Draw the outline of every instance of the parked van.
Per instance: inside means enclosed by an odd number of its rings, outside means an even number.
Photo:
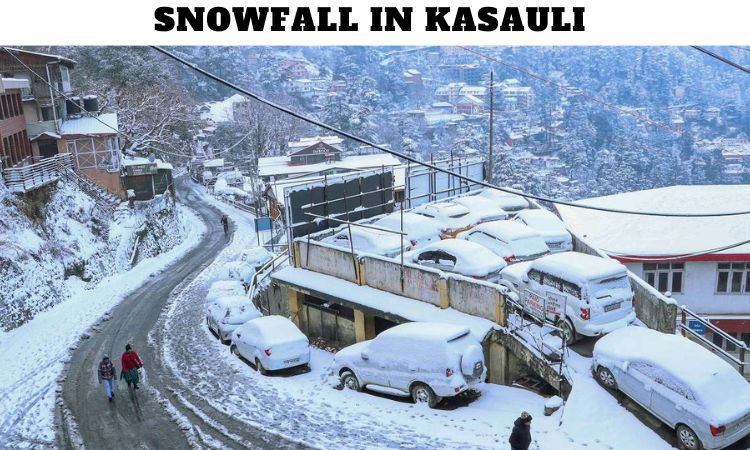
[[[563,337],[568,345],[573,343],[581,336],[599,336],[628,325],[634,321],[636,317],[633,307],[633,294],[625,266],[615,261],[576,252],[565,252],[547,255],[536,260],[509,266],[502,270],[500,284],[504,285],[517,294],[519,304],[528,313],[542,319],[558,321],[563,331]]]
[[[458,395],[482,381],[485,375],[484,357],[480,343],[466,327],[452,324],[415,322],[398,325],[383,332],[374,339],[357,343],[341,350],[334,356],[334,369],[344,387],[355,390],[364,388],[381,393],[412,398],[415,403],[422,403],[434,407],[442,398]]]

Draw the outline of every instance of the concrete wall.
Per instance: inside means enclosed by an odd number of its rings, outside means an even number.
[[[629,272],[630,283],[633,290],[636,301],[636,307],[635,307],[637,318],[650,328],[663,332],[671,334],[675,332],[678,306],[675,300],[664,296],[633,273]],[[610,259],[609,256],[599,251],[585,240],[574,233],[571,233],[573,237],[574,250],[579,252]]]
[[[366,284],[371,287],[418,300],[438,306],[440,305],[439,292],[439,281],[441,277],[439,273],[404,265],[403,270],[404,276],[403,291],[401,281],[401,265],[397,262],[364,256],[362,260]]]
[[[310,245],[304,240],[298,240],[299,250],[299,260],[297,263],[301,268],[329,275],[349,281],[354,283],[358,282],[357,272],[354,266],[352,254],[344,249],[332,248],[311,240]]]
[[[448,293],[451,307],[464,313],[495,321],[495,311],[496,301],[500,291],[498,288],[459,278],[450,277],[448,283]]]
[[[122,184],[119,171],[115,171],[111,172],[106,170],[92,169],[81,169],[80,171],[87,178],[95,182],[99,186],[109,192],[116,195],[121,199],[125,199],[125,193]]]
[[[323,337],[334,346],[343,347],[356,343],[355,326],[353,321],[326,311],[314,307],[303,306],[305,309],[304,319],[300,328],[309,337],[313,338],[318,337]]]

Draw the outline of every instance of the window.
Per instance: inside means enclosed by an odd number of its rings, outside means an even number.
[[[66,66],[62,66],[60,67],[61,71],[61,90],[66,93],[71,91],[71,87],[69,70]]]
[[[542,283],[542,273],[536,270],[530,270],[528,274],[529,279],[533,280],[540,284]]]
[[[581,299],[581,291],[580,287],[573,283],[565,281],[563,281],[563,292],[576,298]]]
[[[654,287],[660,292],[683,293],[684,275],[684,263],[643,263],[643,269],[644,277],[647,283]]]
[[[750,263],[718,263],[718,271],[716,293],[726,293],[735,294],[750,293]]]

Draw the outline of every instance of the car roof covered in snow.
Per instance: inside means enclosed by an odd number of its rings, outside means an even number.
[[[271,315],[257,318],[252,320],[249,327],[255,327],[261,335],[265,342],[269,344],[300,340],[306,337],[297,327],[292,321],[284,317],[277,315]]]
[[[244,296],[233,295],[229,296],[218,297],[213,303],[214,303],[224,308],[228,308],[236,306],[240,306],[244,304],[251,305],[250,299]]]
[[[527,225],[544,234],[555,233],[563,234],[568,232],[564,224],[553,212],[543,209],[526,209],[518,212],[516,216],[524,221]]]
[[[453,198],[453,202],[457,203],[466,207],[473,213],[480,215],[486,215],[507,216],[507,212],[494,202],[488,198],[477,195],[467,195]]]
[[[459,337],[470,332],[469,328],[460,325],[445,323],[419,322],[411,322],[396,326],[382,332],[381,335],[392,337],[398,337],[411,339],[428,340],[438,340],[446,342]]]
[[[422,211],[438,210],[442,213],[450,216],[458,214],[465,214],[471,212],[468,208],[452,201],[441,201],[439,202],[429,203],[418,207],[413,210],[416,214]]]
[[[505,261],[485,247],[476,243],[460,239],[447,239],[434,242],[418,250],[412,252],[412,258],[416,258],[420,254],[427,251],[441,250],[452,255],[457,259],[453,271],[462,275],[475,276],[483,276],[503,268],[508,264]]]
[[[536,269],[559,277],[566,280],[583,284],[588,281],[617,276],[626,276],[627,272],[625,266],[613,260],[576,252],[563,252],[544,256],[534,261],[531,266]]]
[[[506,241],[512,241],[529,238],[540,237],[540,233],[527,225],[512,221],[493,221],[480,224],[476,226],[471,230],[465,233],[470,233],[474,231],[482,231],[495,237],[499,237]]]
[[[498,202],[501,207],[506,208],[512,207],[519,208],[525,208],[529,206],[529,202],[523,197],[519,195],[494,189],[486,188],[479,195],[489,199],[495,202]]]
[[[406,233],[415,238],[436,236],[440,233],[440,229],[436,221],[425,216],[410,212],[403,212],[403,228]],[[401,216],[400,212],[395,212],[382,217],[374,222],[373,225],[398,231],[401,229]]]
[[[727,424],[747,413],[750,408],[750,384],[731,366],[716,355],[699,345],[682,336],[662,333],[645,327],[629,326],[617,330],[602,337],[596,344],[593,351],[594,356],[597,360],[626,361],[640,361],[660,367],[689,387],[696,398],[721,424]]]

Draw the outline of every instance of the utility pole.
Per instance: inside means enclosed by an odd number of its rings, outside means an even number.
[[[493,183],[494,162],[493,159],[493,139],[494,105],[494,71],[491,71],[490,77],[489,94],[489,103],[490,107],[489,122],[489,138],[488,161],[488,170],[487,179],[489,183]]]

